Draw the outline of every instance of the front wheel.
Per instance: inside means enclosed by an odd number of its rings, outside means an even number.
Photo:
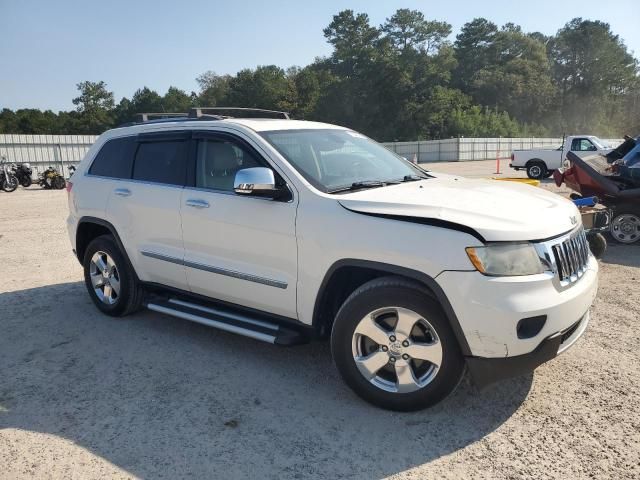
[[[20,183],[22,187],[27,188],[31,186],[32,184],[32,180],[31,176],[27,175],[26,175],[21,178]]]
[[[1,187],[5,192],[12,192],[16,190],[18,186],[18,181],[16,177],[12,175],[4,176]]]
[[[620,243],[625,244],[630,244],[634,243],[640,239],[640,217],[638,213],[639,212],[621,211],[615,213],[610,226],[610,232],[613,238]]]
[[[336,316],[331,335],[331,347],[334,361],[343,379],[355,393],[368,402],[383,408],[401,411],[411,411],[426,408],[439,402],[452,392],[459,383],[464,370],[464,361],[458,344],[452,330],[439,306],[423,286],[399,277],[383,277],[369,282],[357,289],[344,303]]]
[[[590,249],[595,258],[600,259],[604,254],[606,250],[607,246],[607,242],[605,237],[601,233],[597,233],[588,234],[587,237]]]

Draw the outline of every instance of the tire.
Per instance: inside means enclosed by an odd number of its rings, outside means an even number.
[[[25,188],[27,188],[31,186],[32,184],[32,180],[31,176],[26,175],[28,176],[23,176],[20,182],[21,186]]]
[[[65,179],[61,176],[57,176],[53,178],[52,183],[52,188],[54,189],[58,189],[60,190],[65,188],[66,184],[66,183]]]
[[[544,178],[549,178],[554,174],[555,170],[547,170],[545,174]]]
[[[594,233],[587,236],[590,249],[595,258],[600,259],[606,251],[607,246],[607,242],[605,237],[600,233]]]
[[[399,411],[414,411],[434,405],[449,395],[458,385],[463,375],[465,363],[453,331],[439,305],[431,296],[430,292],[421,285],[401,277],[383,277],[367,282],[351,294],[338,311],[331,333],[331,348],[334,361],[341,376],[350,388],[364,400],[382,408]],[[374,366],[368,372],[362,360],[358,362],[357,358],[375,362]],[[419,359],[418,355],[432,358],[435,363]],[[409,325],[410,337],[404,336]],[[400,317],[405,327],[399,327]],[[378,342],[374,341],[369,335],[376,337]]]
[[[546,176],[547,172],[546,165],[541,161],[534,161],[536,160],[527,162],[526,169],[527,175],[530,179],[541,180]]]
[[[140,309],[142,302],[143,292],[130,265],[122,253],[111,235],[104,235],[94,239],[87,247],[83,261],[85,285],[93,302],[99,310],[108,315],[118,317],[127,315]],[[98,258],[102,259],[103,271],[102,275],[92,275],[96,270],[100,270]],[[107,290],[104,286],[105,282],[111,287],[107,298]],[[97,285],[101,280],[103,285]],[[103,294],[99,295],[98,290]]]
[[[620,209],[622,210],[615,211],[610,226],[610,234],[616,241],[622,244],[632,244],[640,240],[640,211],[633,209]]]
[[[7,176],[9,177],[4,177],[1,187],[5,192],[12,192],[16,190],[18,186],[18,181],[16,177],[12,175]]]

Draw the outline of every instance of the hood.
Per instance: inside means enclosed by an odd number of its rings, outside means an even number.
[[[346,209],[363,214],[432,220],[436,225],[450,223],[460,226],[462,230],[472,229],[487,241],[518,241],[546,239],[566,232],[574,228],[581,220],[578,210],[571,201],[543,189],[516,182],[472,179],[434,173],[434,178],[384,187],[365,190],[341,196],[338,202]]]

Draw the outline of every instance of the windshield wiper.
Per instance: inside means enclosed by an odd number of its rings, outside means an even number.
[[[400,182],[396,181],[390,181],[370,180],[362,181],[354,182],[350,185],[346,186],[337,187],[328,191],[328,193],[337,193],[347,191],[351,191],[355,190],[372,188],[383,187],[388,185],[397,184]]]
[[[413,174],[411,175],[405,175],[403,178],[402,182],[418,181],[421,180],[427,179],[430,177],[418,175],[417,174]]]

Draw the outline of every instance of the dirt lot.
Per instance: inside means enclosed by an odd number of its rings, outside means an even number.
[[[66,192],[30,189],[0,196],[0,478],[276,478],[605,478],[640,478],[640,354],[637,344],[640,315],[640,247],[611,246],[601,264],[601,285],[588,332],[571,350],[527,376],[502,383],[479,393],[465,382],[451,398],[432,409],[408,415],[383,411],[363,403],[344,386],[332,365],[327,344],[320,343],[291,348],[279,348],[147,311],[122,320],[102,316],[92,305],[81,281],[81,267],[72,256],[65,227]],[[492,161],[469,164],[437,164],[432,169],[489,177],[495,165]]]

